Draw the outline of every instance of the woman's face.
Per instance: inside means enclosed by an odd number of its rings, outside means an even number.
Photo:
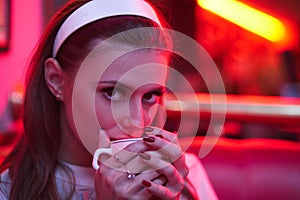
[[[78,87],[76,96],[82,99],[77,102],[89,102],[84,100],[84,98],[92,96],[94,99],[94,111],[100,127],[104,129],[111,140],[121,139],[133,137],[141,137],[143,133],[143,128],[151,124],[161,102],[165,88],[167,73],[167,55],[161,52],[152,50],[140,50],[135,52],[127,53],[116,60],[103,71],[103,59],[104,55],[94,58],[88,64],[91,69],[102,69],[101,76],[94,76],[94,79],[89,76],[84,76],[84,86]],[[88,133],[81,133],[82,131],[76,130],[77,126],[73,124],[79,121],[73,119],[74,108],[78,109],[79,116],[87,112],[83,109],[90,106],[91,102],[76,107],[73,100],[73,108],[72,106],[72,98],[64,99],[67,121],[72,124],[70,128],[78,133],[81,139],[88,137]],[[84,130],[88,130],[90,126],[94,126],[93,124],[89,124],[89,120],[86,120]],[[93,132],[90,136],[95,139],[86,140],[92,142],[97,140]],[[108,51],[104,56],[109,57],[112,52]],[[74,95],[67,95],[75,99]],[[71,91],[64,91],[67,92],[71,94]]]
[[[111,139],[119,139],[131,137],[141,137],[143,133],[143,128],[150,125],[156,113],[157,107],[161,101],[162,95],[164,93],[167,74],[167,61],[165,57],[157,52],[143,51],[129,54],[121,58],[105,71],[99,81],[96,89],[95,104],[97,116],[101,127],[107,131]]]

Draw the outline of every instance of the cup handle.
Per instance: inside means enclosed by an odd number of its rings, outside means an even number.
[[[100,166],[99,167],[98,160],[101,154],[106,154],[110,156],[112,156],[112,149],[110,148],[98,148],[94,153],[92,164],[93,168],[96,170],[98,170]]]

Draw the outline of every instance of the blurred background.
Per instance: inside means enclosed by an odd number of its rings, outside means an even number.
[[[244,0],[240,1],[224,0],[151,0],[159,8],[170,24],[172,28],[189,36],[201,44],[212,58],[221,73],[225,86],[228,104],[226,122],[221,136],[234,138],[257,137],[268,137],[299,141],[299,126],[300,110],[299,106],[300,88],[300,51],[299,47],[300,13],[300,2],[296,0]],[[31,0],[27,1],[15,0],[0,0],[0,78],[1,82],[0,91],[0,131],[4,132],[10,129],[12,125],[21,115],[15,112],[21,109],[11,107],[13,105],[18,106],[22,101],[23,84],[26,68],[29,56],[51,16],[64,4],[67,0]],[[172,65],[187,78],[201,100],[199,104],[204,107],[201,111],[209,113],[209,96],[206,85],[190,64],[184,60],[177,59]],[[180,113],[173,112],[166,125],[170,129],[175,129],[179,119]],[[198,135],[205,135],[209,117],[202,116]],[[181,85],[178,81],[179,90]]]
[[[227,117],[222,136],[237,138],[254,137],[268,137],[292,140],[298,141],[300,132],[298,123],[300,116],[299,100],[300,94],[300,44],[299,40],[300,20],[300,2],[296,0],[244,0],[240,1],[224,0],[151,0],[157,6],[170,24],[172,28],[189,36],[201,44],[216,64],[222,76],[228,98]],[[31,0],[27,1],[15,0],[0,0],[0,78],[1,82],[0,91],[0,132],[10,129],[19,114],[13,112],[21,109],[12,109],[12,105],[18,105],[22,100],[23,84],[26,68],[29,56],[51,16],[64,4],[67,0]],[[210,103],[207,92],[207,87],[201,76],[197,73],[189,63],[182,59],[177,59],[173,64],[174,68],[184,75],[202,100],[198,103],[206,107],[200,110],[204,112],[211,112],[206,108]],[[180,113],[172,112],[166,125],[170,129],[174,129],[179,122]],[[205,135],[209,117],[202,116],[198,135]],[[179,91],[182,83],[178,82]],[[267,18],[271,16],[271,20]]]
[[[184,110],[180,111],[177,103],[167,98],[166,105],[168,116],[165,126],[169,131],[176,131],[181,121],[182,114],[186,113],[189,120],[185,125],[188,129],[195,116],[200,116],[196,145],[190,149],[197,154],[210,125],[213,113],[221,118],[225,115],[225,123],[221,127],[217,124],[212,124],[219,133],[214,136],[221,136],[217,144],[215,140],[206,140],[206,145],[215,145],[214,149],[203,161],[217,193],[221,199],[300,199],[300,156],[300,39],[300,0],[243,0],[239,1],[223,0],[151,0],[152,3],[158,6],[172,28],[189,36],[201,44],[215,62],[224,82],[226,93],[226,102],[216,100],[213,104],[226,106],[226,111],[217,109],[212,113],[212,97],[219,97],[217,93],[209,93],[203,79],[185,59],[176,59],[172,62],[172,66],[186,77],[197,94],[197,101],[190,101],[188,94],[182,94],[186,100]],[[65,0],[0,0],[0,161],[5,157],[22,131],[22,96],[24,92],[23,86],[27,62],[29,57],[51,16],[67,1]],[[178,91],[183,91],[181,82],[177,81]],[[199,106],[200,111],[194,109],[195,102]],[[187,131],[184,136],[195,135]]]

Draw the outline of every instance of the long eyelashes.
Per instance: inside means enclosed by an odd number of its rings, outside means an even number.
[[[97,90],[102,93],[105,98],[110,101],[120,101],[125,99],[126,98],[125,91],[123,89],[112,87],[108,87],[104,88]]]
[[[133,94],[129,91],[126,91],[126,89],[118,87],[110,86],[108,87],[106,87],[98,89],[97,88],[97,92],[100,92],[106,100],[110,102],[113,101],[117,102],[120,101],[120,102],[126,99],[130,99],[130,95],[132,95]],[[160,98],[163,94],[165,89],[159,88],[142,95],[142,102],[148,105],[152,105],[158,103]]]
[[[158,102],[160,98],[163,94],[163,92],[161,91],[155,91],[147,93],[143,96],[143,101],[146,103],[150,104],[154,104]]]

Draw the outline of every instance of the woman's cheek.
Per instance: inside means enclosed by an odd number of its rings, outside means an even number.
[[[116,113],[119,111],[114,111],[113,113],[113,109],[111,103],[99,95],[100,96],[96,97],[95,110],[97,116],[98,122],[101,128],[106,129],[110,129],[117,125],[116,124],[117,118],[118,118]]]
[[[96,107],[96,113],[99,124],[102,128],[107,128],[107,127],[111,122],[112,116],[110,108],[109,110],[110,106],[106,106],[97,104]]]

